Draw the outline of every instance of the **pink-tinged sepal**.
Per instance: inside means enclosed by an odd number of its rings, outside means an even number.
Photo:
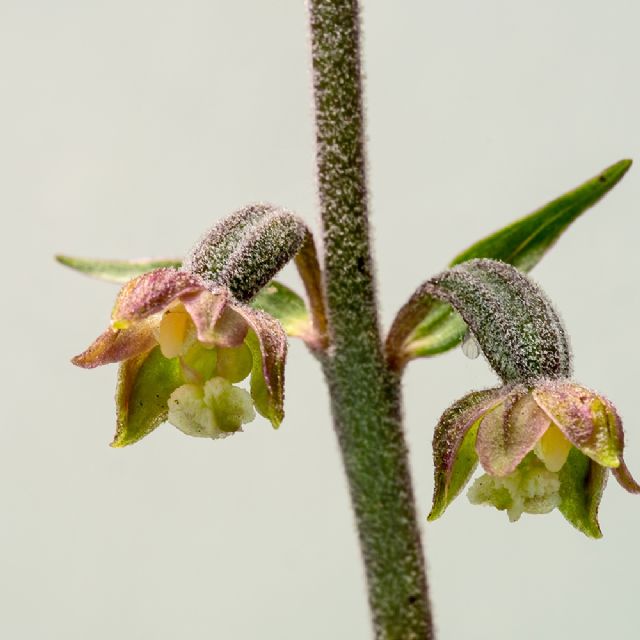
[[[476,468],[478,459],[475,449],[477,430],[483,415],[504,398],[505,392],[501,389],[491,389],[471,393],[454,403],[441,417],[434,433],[433,444],[434,466],[434,488],[433,505],[427,520],[434,520],[440,517],[448,506],[464,487]]]
[[[175,301],[188,294],[196,293],[205,289],[204,283],[197,275],[181,270],[170,268],[164,268],[146,273],[128,282],[119,293],[112,312],[112,324],[115,328],[128,326],[130,323],[138,321],[163,311]]]
[[[481,464],[487,473],[494,476],[505,476],[513,472],[519,464],[534,447],[549,426],[550,421],[534,401],[526,387],[520,385],[513,388],[502,402],[497,405],[482,418],[478,430],[476,448]]]
[[[115,329],[110,327],[104,332],[83,352],[72,359],[73,364],[80,367],[90,369],[99,366],[129,359],[149,350],[155,345],[154,328],[157,324],[152,318],[129,326],[124,329]]]
[[[258,413],[270,420],[275,429],[279,426],[284,416],[284,373],[287,351],[287,344],[286,335],[279,322],[272,317],[262,312],[243,306],[241,312],[250,328],[244,341],[252,352],[253,362],[250,385],[252,398]]]
[[[559,380],[545,382],[537,385],[533,392],[533,396],[537,404],[558,427],[569,441],[584,454],[604,467],[615,468],[620,466],[623,445],[621,421],[613,405],[599,394],[567,380]]]
[[[620,465],[616,468],[612,470],[614,476],[619,484],[628,492],[637,494],[640,493],[640,486],[633,477],[626,464],[622,458],[620,460]]]
[[[211,346],[237,346],[242,343],[247,331],[247,324],[232,310],[231,297],[227,289],[218,288],[213,291],[205,290],[183,297],[182,302],[185,308],[191,317],[196,329],[198,339],[201,343]]]

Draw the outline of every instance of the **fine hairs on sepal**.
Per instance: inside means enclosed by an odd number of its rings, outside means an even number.
[[[569,342],[559,316],[541,289],[528,277],[510,265],[496,260],[474,259],[447,270],[423,283],[399,312],[391,328],[387,341],[388,358],[400,368],[408,360],[407,341],[414,330],[433,307],[445,301],[460,315],[475,338],[481,350],[494,370],[505,383],[530,381],[542,377],[568,377],[572,371]]]

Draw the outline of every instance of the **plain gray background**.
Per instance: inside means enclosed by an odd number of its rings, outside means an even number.
[[[0,1],[0,208],[3,224],[3,418],[0,433],[0,638],[35,639],[367,639],[370,634],[364,586],[347,494],[318,367],[298,343],[290,345],[285,423],[277,433],[262,419],[226,442],[194,440],[165,425],[135,448],[112,450],[114,366],[86,373],[67,362],[105,328],[116,288],[74,274],[52,263],[54,252],[106,257],[182,255],[207,226],[246,202],[265,200],[290,207],[318,228],[313,169],[313,138],[305,7],[301,0],[191,1]],[[633,0],[386,2],[367,1],[364,10],[372,216],[384,326],[413,289],[470,243],[592,176],[619,158],[638,156],[640,133],[638,3]],[[410,365],[406,379],[406,422],[440,640],[637,637],[640,501],[610,482],[600,512],[605,539],[594,543],[573,530],[557,512],[509,524],[505,515],[458,500],[442,520],[426,525],[432,490],[431,434],[440,412],[469,389],[490,386],[495,379],[483,359],[468,361],[459,351]],[[619,408],[627,428],[629,466],[640,476],[640,412],[637,374],[640,168],[635,167],[609,197],[583,217],[533,273],[560,309],[573,339],[576,379],[607,394]],[[298,287],[293,271],[284,280]]]

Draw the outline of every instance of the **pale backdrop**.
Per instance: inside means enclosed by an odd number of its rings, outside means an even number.
[[[3,224],[2,402],[5,410],[0,431],[0,637],[15,640],[368,639],[369,631],[364,585],[347,495],[318,368],[298,343],[290,348],[285,422],[278,433],[262,420],[224,443],[190,439],[167,425],[130,450],[112,450],[114,366],[87,373],[67,362],[105,327],[116,289],[66,271],[52,262],[54,252],[110,257],[181,255],[209,224],[245,203],[261,199],[288,206],[318,228],[312,157],[313,140],[305,7],[301,0],[190,1],[0,0],[0,208]],[[369,2],[364,14],[373,221],[384,324],[418,283],[441,268],[461,248],[624,157],[638,157],[640,148],[639,5],[635,0]],[[445,407],[470,389],[492,385],[495,379],[483,360],[467,361],[458,350],[440,358],[412,364],[406,379],[407,428],[440,640],[637,638],[640,501],[611,482],[600,509],[605,540],[587,541],[556,513],[509,524],[503,513],[471,506],[461,497],[441,521],[426,525],[433,483],[430,444],[433,425]],[[558,306],[572,335],[577,379],[611,396],[628,426],[628,464],[640,475],[640,412],[637,369],[640,167],[636,167],[610,196],[575,225],[534,273]],[[285,273],[286,281],[297,286],[294,272]]]

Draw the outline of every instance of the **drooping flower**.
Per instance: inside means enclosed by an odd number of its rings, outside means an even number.
[[[283,417],[284,369],[287,344],[285,335],[279,323],[270,316],[235,300],[227,288],[207,282],[199,275],[181,269],[163,268],[144,274],[128,282],[119,293],[112,314],[110,326],[82,353],[71,361],[79,367],[90,368],[114,362],[121,362],[116,398],[117,406],[117,430],[113,445],[122,446],[136,442],[166,420],[190,435],[217,438],[239,431],[242,425],[253,420],[256,410],[277,428]],[[250,393],[235,386],[250,375]]]
[[[601,533],[597,518],[599,504],[610,469],[623,488],[632,493],[640,493],[640,488],[631,475],[623,459],[624,438],[622,423],[613,405],[603,396],[566,379],[541,380],[530,386],[516,384],[469,394],[457,402],[443,414],[434,434],[434,457],[436,473],[433,507],[428,519],[437,519],[466,485],[479,461],[485,472],[470,488],[469,497],[472,503],[491,505],[508,513],[510,520],[515,521],[524,513],[546,513],[557,507],[569,522],[589,536],[600,537]]]
[[[612,404],[603,396],[571,381],[571,353],[567,336],[556,310],[541,289],[531,280],[512,266],[495,260],[475,259],[458,265],[423,283],[399,312],[386,343],[389,361],[404,364],[403,351],[416,326],[434,307],[436,301],[448,303],[463,319],[473,340],[502,381],[502,387],[468,394],[444,412],[435,431],[433,442],[435,473],[434,501],[429,520],[438,518],[469,481],[479,461],[486,473],[472,485],[469,496],[473,503],[491,505],[507,512],[511,520],[517,520],[522,513],[546,513],[557,507],[569,522],[590,537],[602,536],[596,515],[610,469],[626,491],[640,494],[640,487],[632,477],[623,459],[624,437],[621,420]]]

